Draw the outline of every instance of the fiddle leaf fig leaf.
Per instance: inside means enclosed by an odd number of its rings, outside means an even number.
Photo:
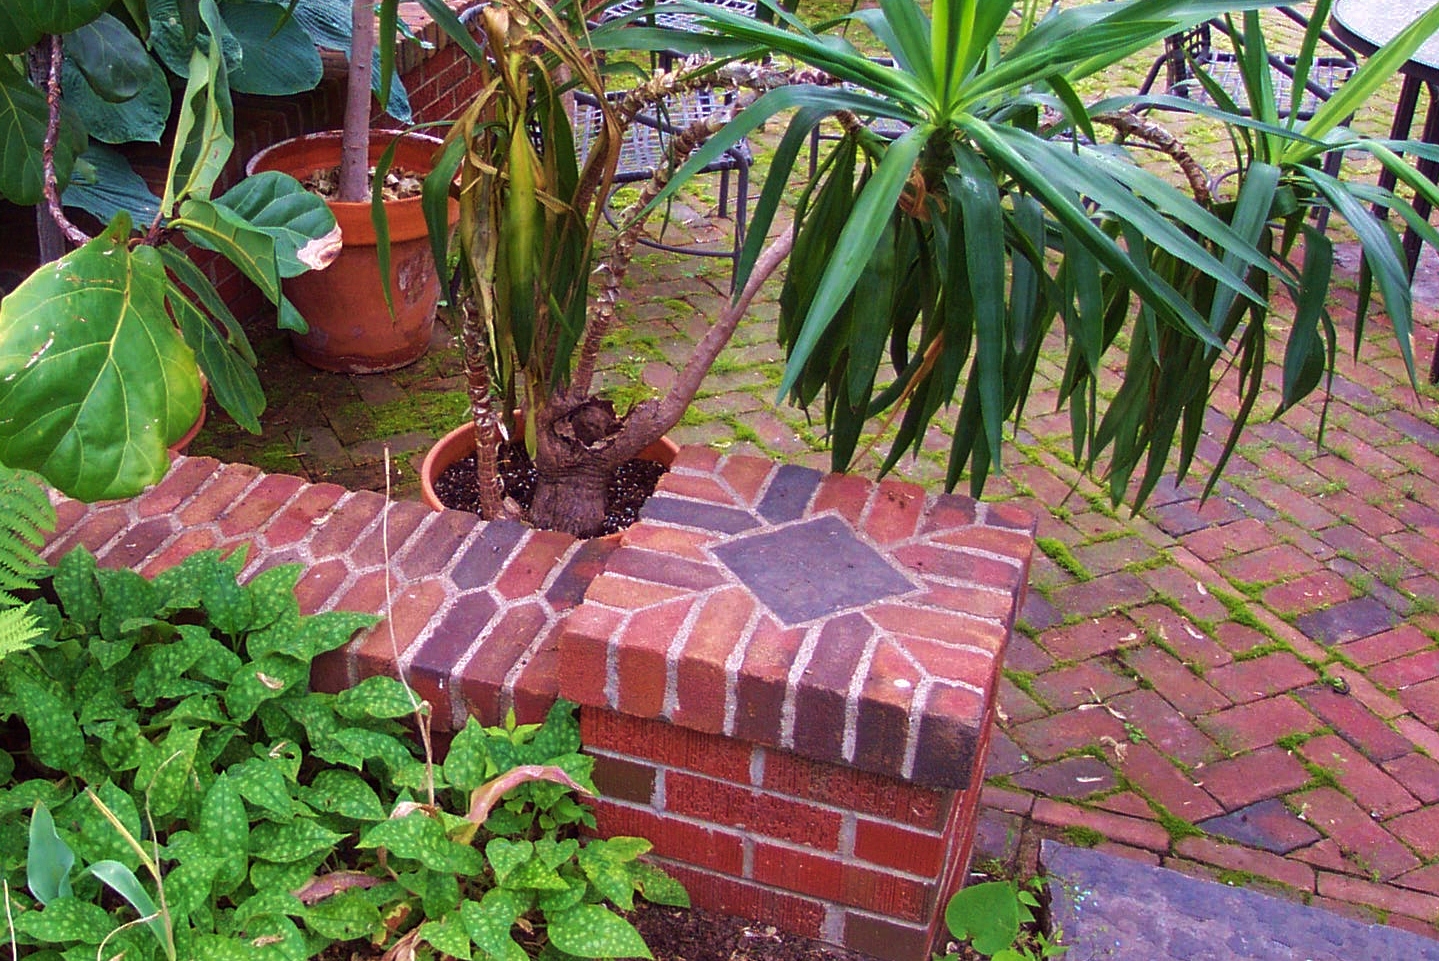
[[[66,108],[74,111],[91,138],[107,143],[118,144],[136,141],[160,143],[170,114],[173,99],[166,72],[156,66],[144,80],[140,88],[133,96],[118,102],[107,100],[97,91],[74,63],[67,59],[63,66],[62,80]]]
[[[48,110],[44,95],[6,58],[0,55],[0,143],[5,146],[0,152],[0,197],[25,206],[39,204],[43,198],[43,166],[42,149],[48,117]],[[73,125],[62,118],[62,133],[55,150],[56,178],[61,185],[68,181],[77,152],[83,150],[83,135],[77,136]],[[0,10],[0,24],[7,14]]]
[[[182,229],[190,239],[203,246],[219,251],[255,283],[272,303],[277,303],[281,295],[276,239],[271,233],[257,229],[238,214],[222,204],[203,200],[188,200],[181,204],[179,217],[171,225]]]
[[[224,21],[242,50],[238,64],[232,68],[229,79],[232,90],[250,94],[281,96],[308,91],[320,83],[323,67],[316,45],[302,24],[292,17],[286,17],[286,4],[262,3],[228,3],[223,8]]]
[[[151,79],[158,69],[141,42],[119,19],[109,14],[104,14],[66,35],[64,39],[64,50],[69,59],[84,77],[93,91],[107,102],[118,103],[134,98]]]
[[[88,501],[133,496],[165,475],[169,465],[167,445],[178,439],[200,414],[200,387],[194,354],[176,334],[165,309],[166,274],[160,256],[153,248],[129,249],[130,219],[121,213],[99,237],[33,274],[0,303],[0,463],[34,470],[67,495]]]
[[[162,207],[167,213],[179,201],[189,198],[204,200],[208,198],[233,150],[233,107],[227,80],[226,65],[218,43],[212,39],[206,51],[196,48],[190,58],[189,75],[180,110]],[[200,9],[208,24],[220,21],[213,0],[201,0]]]
[[[77,159],[71,180],[62,193],[62,202],[66,207],[79,208],[108,223],[117,213],[126,212],[137,223],[152,223],[159,215],[160,200],[120,153],[98,142],[91,142],[85,153]]]
[[[265,171],[247,177],[216,200],[215,204],[234,213],[252,227],[272,237],[275,243],[274,253],[281,278],[293,277],[311,269],[324,269],[338,256],[341,241],[340,232],[333,215],[323,199],[307,190],[293,176],[277,171]],[[205,236],[197,235],[195,239],[204,242]]]
[[[112,0],[46,0],[42,2],[28,2],[21,0],[0,5],[0,54],[21,54],[47,34],[63,34],[74,31],[103,13],[111,4]]]

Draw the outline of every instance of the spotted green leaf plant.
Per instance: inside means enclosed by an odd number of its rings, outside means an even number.
[[[15,597],[28,603],[39,630],[28,652],[0,660],[0,870],[10,894],[1,937],[27,957],[304,959],[366,946],[416,958],[596,958],[649,956],[636,930],[616,911],[633,909],[636,893],[661,903],[686,903],[682,887],[640,859],[650,847],[642,839],[580,837],[595,821],[581,800],[594,792],[572,705],[559,704],[540,725],[466,726],[438,764],[421,750],[409,727],[426,712],[411,689],[393,677],[371,677],[337,695],[309,688],[311,662],[376,621],[353,612],[303,616],[294,595],[298,566],[271,567],[241,582],[246,553],[200,552],[151,579],[129,570],[104,569],[80,547]]]

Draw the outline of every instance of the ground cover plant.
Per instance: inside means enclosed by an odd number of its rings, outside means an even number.
[[[617,910],[633,909],[636,892],[659,903],[686,904],[682,887],[638,859],[650,846],[640,838],[580,839],[577,828],[595,823],[579,798],[593,791],[572,705],[557,704],[542,725],[483,727],[473,720],[455,735],[441,763],[430,762],[407,721],[426,715],[408,687],[392,677],[372,677],[337,695],[308,690],[311,659],[344,643],[376,618],[349,612],[302,616],[293,593],[299,566],[272,567],[239,584],[244,553],[201,552],[149,580],[132,571],[100,569],[82,547],[30,580],[39,591],[13,597],[32,622],[26,636],[0,663],[0,861],[6,906],[0,940],[19,956],[39,958],[493,958],[648,957],[644,942]]]

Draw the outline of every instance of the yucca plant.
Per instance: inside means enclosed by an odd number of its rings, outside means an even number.
[[[728,339],[759,283],[742,292],[714,324],[667,395],[620,413],[591,390],[601,341],[616,321],[621,284],[644,220],[643,212],[670,172],[645,185],[618,235],[596,246],[625,133],[637,116],[668,96],[715,81],[680,70],[648,76],[612,97],[580,5],[568,1],[500,0],[477,11],[478,42],[441,0],[421,0],[427,12],[466,51],[482,80],[481,90],[448,132],[443,157],[426,183],[426,204],[437,264],[455,266],[443,277],[461,326],[484,517],[519,516],[519,509],[503,497],[495,461],[502,438],[523,434],[538,476],[533,501],[524,519],[536,526],[587,536],[598,532],[605,518],[605,487],[614,471],[677,425],[719,350]],[[576,93],[597,104],[600,118],[581,164],[571,110]],[[710,134],[710,127],[701,122],[671,139],[677,163]],[[459,226],[452,232],[444,214],[451,196],[459,203]],[[518,408],[523,427],[510,419]]]
[[[1408,361],[1409,301],[1394,226],[1368,217],[1364,204],[1376,201],[1416,223],[1411,207],[1391,194],[1324,175],[1319,160],[1330,149],[1367,149],[1415,189],[1436,195],[1398,156],[1431,148],[1369,139],[1343,127],[1343,119],[1378,88],[1439,24],[1439,8],[1428,13],[1374,57],[1306,124],[1279,122],[1262,85],[1252,91],[1256,116],[1241,116],[1231,103],[1204,111],[1229,127],[1242,155],[1232,200],[1186,194],[1109,142],[1108,126],[1178,149],[1147,119],[1118,109],[1143,105],[1113,98],[1086,106],[1077,91],[1132,55],[1208,18],[1229,15],[1256,80],[1265,60],[1257,13],[1273,3],[1244,0],[1122,0],[1055,10],[1006,47],[1002,40],[1012,4],[972,0],[933,0],[929,15],[913,0],[887,0],[813,28],[772,3],[773,10],[773,24],[687,1],[675,5],[698,15],[724,41],[675,34],[652,45],[687,49],[742,46],[811,67],[806,80],[768,91],[690,158],[677,180],[782,111],[793,111],[756,209],[740,276],[747,277],[783,204],[790,174],[814,127],[837,115],[844,134],[794,201],[793,248],[781,303],[780,337],[789,355],[780,393],[805,406],[822,398],[837,470],[848,466],[875,417],[898,421],[884,469],[925,442],[934,421],[956,400],[947,481],[952,488],[967,471],[976,494],[999,461],[1006,419],[1019,414],[1034,379],[1041,345],[1058,319],[1069,349],[1061,396],[1070,403],[1075,459],[1092,468],[1105,460],[1113,498],[1143,502],[1177,444],[1181,476],[1194,457],[1210,392],[1236,356],[1247,386],[1228,447],[1250,414],[1263,365],[1271,289],[1288,287],[1299,313],[1286,339],[1284,406],[1312,392],[1334,360],[1332,328],[1323,307],[1332,252],[1303,216],[1312,205],[1329,205],[1355,228]],[[1106,403],[1100,382],[1119,345],[1125,350],[1122,387]],[[872,132],[871,117],[907,130],[891,141]],[[861,30],[877,60],[848,38]],[[1329,2],[1320,0],[1314,22],[1322,24]],[[1372,305],[1363,297],[1357,328]]]

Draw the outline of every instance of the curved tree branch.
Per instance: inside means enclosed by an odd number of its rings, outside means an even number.
[[[42,155],[43,167],[42,177],[44,194],[51,217],[67,239],[79,247],[92,240],[90,236],[70,222],[64,213],[60,197],[54,162],[54,152],[59,137],[61,98],[61,67],[63,56],[62,39],[57,33],[49,36],[49,58],[47,84],[47,95],[48,115]]]

